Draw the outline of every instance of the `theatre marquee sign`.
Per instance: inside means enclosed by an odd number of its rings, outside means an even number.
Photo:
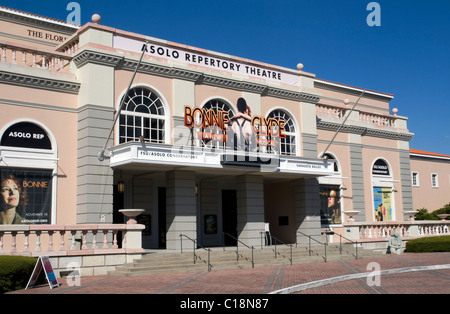
[[[271,154],[240,152],[225,150],[220,153],[213,149],[190,147],[192,146],[176,146],[156,144],[144,144],[136,142],[129,142],[115,147],[111,149],[110,167],[118,167],[141,164],[147,165],[153,165],[160,168],[162,166],[190,166],[196,169],[204,168],[228,169],[239,164],[242,168],[251,171],[255,171],[256,165],[261,172],[272,172],[300,174],[310,176],[324,176],[333,174],[334,164],[331,160],[312,159],[300,157],[282,156]]]
[[[235,61],[231,59],[221,58],[207,54],[195,53],[191,51],[172,47],[150,43],[146,46],[147,50],[146,55],[177,61],[191,65],[201,66],[206,68],[242,74],[250,76],[297,86],[299,85],[299,80],[298,76],[280,71]],[[117,49],[136,52],[142,52],[143,42],[139,40],[129,38],[115,35],[113,47]]]

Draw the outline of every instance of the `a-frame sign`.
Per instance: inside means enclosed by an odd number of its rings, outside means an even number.
[[[40,256],[37,261],[32,274],[28,283],[25,289],[27,290],[35,285],[37,281],[42,270],[44,270],[46,277],[46,279],[51,289],[61,286],[60,285],[53,271],[49,257],[50,256]]]

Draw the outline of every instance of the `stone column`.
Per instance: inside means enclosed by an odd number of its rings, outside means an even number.
[[[196,194],[195,190],[196,180],[195,172],[189,171],[180,171],[176,170],[167,172],[166,177],[166,195],[167,201],[166,220],[167,226],[166,247],[169,251],[171,249],[173,250],[180,249],[181,245],[179,234],[184,234],[192,239],[196,240],[197,233],[196,226],[197,213],[196,206]],[[183,248],[192,248],[192,242],[183,237]]]
[[[263,177],[256,175],[244,175],[238,177],[237,182],[237,229],[238,239],[249,246],[256,246],[260,245],[261,239],[260,232],[264,231],[264,194]]]
[[[320,205],[319,192],[319,185],[317,179],[312,178],[310,179],[298,179],[294,181],[294,190],[296,218],[297,242],[300,243],[308,243],[308,238],[304,234],[311,236],[318,241],[321,241]]]

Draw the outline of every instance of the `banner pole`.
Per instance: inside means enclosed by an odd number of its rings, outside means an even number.
[[[148,52],[147,47],[148,42],[147,41],[144,45],[143,43],[142,52],[138,64],[137,64],[129,84],[125,94],[121,101],[118,111],[114,119],[114,121],[104,145],[103,150],[98,153],[98,160],[103,161],[105,157],[104,154],[106,150],[107,144],[111,136],[114,129],[114,127],[121,113],[123,105],[128,94],[130,90],[135,77],[138,69],[142,61],[145,52]]]

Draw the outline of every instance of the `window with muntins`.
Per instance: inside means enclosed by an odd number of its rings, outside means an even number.
[[[268,116],[268,118],[273,118],[277,120],[284,120],[285,122],[284,128],[285,128],[284,134],[287,136],[284,138],[277,138],[278,143],[269,147],[268,146],[268,150],[282,155],[290,155],[295,156],[297,148],[296,147],[296,134],[295,125],[293,120],[289,114],[282,110],[276,110],[272,111]]]
[[[138,141],[142,138],[144,141],[154,143],[165,143],[166,133],[166,112],[162,101],[158,95],[148,88],[141,87],[137,87],[130,90],[125,99],[121,113],[119,125],[120,125],[119,142],[122,143]]]
[[[212,109],[216,114],[220,111],[228,112],[228,119],[230,119],[235,115],[230,105],[223,101],[219,99],[212,99],[205,103],[202,108],[208,110]],[[221,148],[223,149],[227,148],[227,141],[223,139],[227,138],[218,136],[217,138],[199,138],[202,147],[217,148]],[[209,126],[205,129],[200,130],[207,133],[222,135],[226,136],[226,133],[216,126],[211,127]]]

